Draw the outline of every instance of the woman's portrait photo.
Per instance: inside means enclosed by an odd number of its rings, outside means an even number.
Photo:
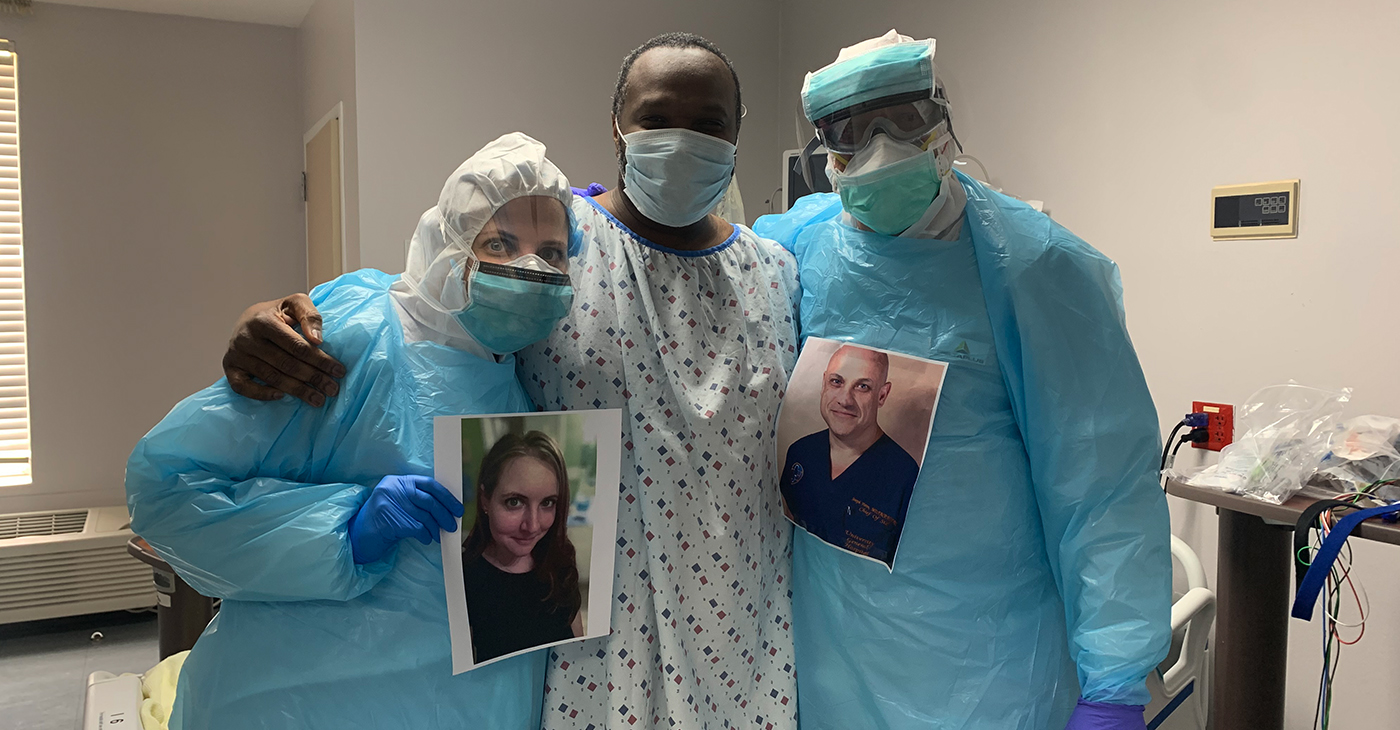
[[[465,510],[460,531],[443,541],[444,572],[454,647],[454,671],[458,672],[531,650],[609,633],[607,599],[610,593],[620,450],[620,422],[616,410],[539,415],[441,418],[435,428],[438,480],[461,497]],[[449,484],[442,473],[444,462],[455,465],[456,484]],[[595,592],[601,604],[590,616],[590,598]]]

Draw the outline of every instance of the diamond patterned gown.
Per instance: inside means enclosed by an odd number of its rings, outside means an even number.
[[[576,294],[572,314],[550,339],[521,353],[521,378],[536,404],[545,409],[622,408],[623,454],[611,636],[553,648],[544,698],[544,726],[552,730],[647,728],[793,730],[796,725],[790,589],[790,533],[779,506],[774,441],[778,406],[797,354],[795,262],[788,252],[740,227],[721,245],[694,253],[658,247],[628,230],[590,198],[577,197],[573,207],[586,242],[571,264]]]

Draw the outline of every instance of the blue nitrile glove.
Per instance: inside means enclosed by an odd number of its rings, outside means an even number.
[[[1081,698],[1066,726],[1066,730],[1145,730],[1144,712],[1146,707],[1139,705],[1127,705],[1088,701]]]
[[[382,559],[402,538],[414,537],[426,546],[437,539],[439,529],[454,533],[457,528],[456,518],[463,516],[463,505],[445,488],[429,477],[411,476],[386,476],[375,486],[367,500],[350,520],[348,530],[354,562],[358,564],[372,563]]]

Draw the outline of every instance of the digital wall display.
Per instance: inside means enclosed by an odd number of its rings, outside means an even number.
[[[1298,237],[1298,209],[1299,179],[1272,182],[1219,186],[1212,189],[1211,234],[1213,239],[1273,239]]]
[[[1291,196],[1289,192],[1247,195],[1224,196],[1215,198],[1214,228],[1228,228],[1258,226],[1287,225],[1289,220],[1290,200]]]

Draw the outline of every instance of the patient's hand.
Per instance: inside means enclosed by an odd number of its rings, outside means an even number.
[[[244,311],[237,322],[222,364],[231,388],[240,395],[257,400],[276,400],[288,393],[315,407],[323,405],[326,399],[339,393],[338,379],[345,376],[345,366],[318,349],[322,342],[322,318],[306,294],[295,294],[284,298],[256,304]]]

